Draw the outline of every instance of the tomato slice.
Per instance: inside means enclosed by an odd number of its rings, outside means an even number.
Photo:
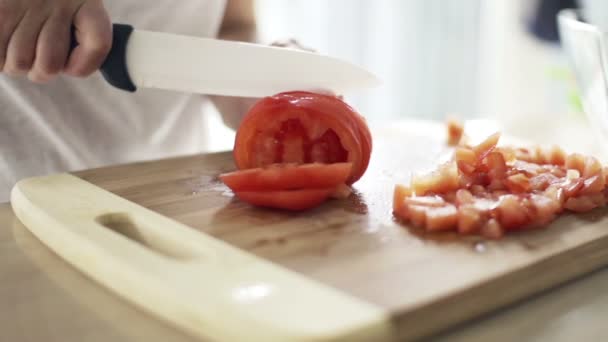
[[[280,163],[352,163],[352,169],[345,183],[351,185],[362,177],[368,167],[372,149],[372,137],[364,118],[344,102],[336,97],[327,95],[305,92],[288,92],[265,98],[257,102],[246,115],[237,132],[234,149],[234,157],[237,167],[242,170],[263,167]]]
[[[241,200],[250,204],[257,206],[294,211],[299,211],[313,208],[321,204],[329,198],[336,190],[333,186],[332,188],[296,190],[282,191],[245,191],[235,192],[235,195]]]
[[[236,171],[220,175],[220,179],[230,188],[235,192],[244,191],[273,191],[282,190],[313,189],[336,187],[340,184],[345,183],[351,173],[352,167],[352,163],[343,163],[327,164],[313,163],[300,165],[294,164],[273,164],[267,167]]]

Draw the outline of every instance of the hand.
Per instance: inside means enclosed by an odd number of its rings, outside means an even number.
[[[101,0],[0,0],[0,71],[11,76],[20,76],[27,75],[33,82],[46,83],[62,72],[75,77],[86,77],[96,71],[104,61],[111,47],[112,41],[112,25]],[[74,25],[78,47],[69,54],[72,25]]]
[[[283,40],[277,41],[272,43],[271,46],[301,50],[311,52],[317,52],[314,49],[301,45],[297,40],[292,38],[292,39]]]

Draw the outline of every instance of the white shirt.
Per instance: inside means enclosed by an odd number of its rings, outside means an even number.
[[[204,123],[202,113],[206,98],[200,95],[141,89],[134,93],[123,92],[112,87],[103,80],[98,72],[87,79],[60,77],[47,85],[36,85],[24,79],[13,79],[0,73],[0,203],[8,201],[10,189],[19,179],[53,173],[78,170],[112,164],[201,152],[203,145]],[[105,4],[113,22],[130,24],[139,29],[151,30],[207,37],[216,37],[225,11],[225,0],[105,0]]]

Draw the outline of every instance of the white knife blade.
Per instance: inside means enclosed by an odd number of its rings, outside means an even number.
[[[137,88],[154,88],[167,90],[215,95],[250,97],[263,97],[286,91],[318,91],[342,94],[355,90],[376,86],[380,83],[377,77],[365,69],[343,60],[310,52],[291,49],[157,32],[134,30],[126,25],[115,24],[114,41],[112,62],[107,60],[102,70],[107,79],[116,73],[117,64],[124,63],[131,82]]]

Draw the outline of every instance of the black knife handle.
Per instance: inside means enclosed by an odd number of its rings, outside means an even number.
[[[113,24],[113,32],[112,47],[108,55],[100,68],[100,71],[105,80],[114,87],[130,92],[135,92],[137,89],[130,76],[129,73],[126,61],[126,56],[127,44],[133,30],[132,26],[124,24]],[[79,45],[76,39],[74,26],[72,30],[70,53]]]

